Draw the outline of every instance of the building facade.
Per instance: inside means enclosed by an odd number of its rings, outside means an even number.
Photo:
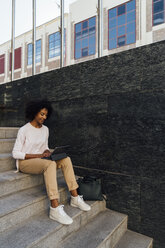
[[[165,0],[103,0],[102,35],[102,55],[104,56],[145,45],[165,39]],[[96,58],[98,57],[98,23],[97,0],[90,0],[90,5],[88,0],[78,0],[71,4],[70,3],[69,12],[64,14],[64,23],[65,33],[64,42],[65,46],[64,53],[64,66],[77,63]],[[58,17],[36,28],[36,73],[41,73],[46,71],[55,69],[60,67],[60,33],[59,29],[60,23],[60,17]],[[32,31],[29,31],[15,38],[15,53],[14,80],[32,75]],[[0,46],[0,83],[3,83],[11,81],[11,42],[9,41]]]

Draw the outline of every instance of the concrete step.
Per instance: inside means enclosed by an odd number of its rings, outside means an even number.
[[[58,245],[56,248],[86,248],[84,247],[91,248],[112,248],[116,245],[127,229],[127,216],[107,209],[103,212],[99,214],[84,226],[83,226],[76,232],[75,232],[60,243]]]
[[[61,224],[55,221],[50,219],[48,215],[49,213],[49,209],[40,213],[34,216],[14,227],[1,233],[0,238],[0,247],[3,248],[35,248],[44,248],[57,247],[57,244],[63,240],[66,236],[71,234],[76,231],[81,227],[91,221],[91,219],[95,217],[100,212],[105,210],[105,201],[96,201],[92,202],[86,202],[91,205],[91,210],[87,212],[79,210],[81,209],[71,207],[69,204],[65,205],[65,210],[73,219],[73,223],[69,226]],[[72,247],[75,248],[77,247]]]
[[[19,127],[0,127],[0,139],[1,139],[16,138]]]
[[[0,139],[0,151],[1,155],[3,153],[11,153],[15,142],[15,139],[13,138],[9,138],[11,139]]]
[[[4,154],[0,154],[0,172],[2,172],[14,169],[16,170],[16,163],[14,158],[13,160],[11,153],[2,153]]]
[[[5,196],[0,198],[0,232],[1,232],[21,222],[26,220],[30,217],[38,213],[43,210],[45,210],[50,203],[49,198],[48,200],[46,189],[44,184],[43,186],[39,186],[20,191],[16,193]],[[60,202],[67,202],[68,196],[68,191],[66,187],[65,181],[63,179],[59,179],[58,183],[59,189],[60,198]]]
[[[42,185],[45,183],[44,180],[44,175],[42,174],[35,175],[23,173],[22,172],[14,173],[14,170],[10,170],[10,171],[1,172],[0,175],[0,197],[26,189],[40,185]],[[57,172],[57,177],[58,179],[63,176],[62,173],[61,169],[58,169]],[[13,186],[14,184],[14,188]]]
[[[153,239],[138,233],[128,230],[127,230],[123,236],[115,247],[116,248],[152,248],[153,246]]]

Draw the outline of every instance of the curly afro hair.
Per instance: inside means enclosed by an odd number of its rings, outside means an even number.
[[[49,111],[48,112],[47,118],[48,120],[52,113],[52,109],[53,111],[51,104],[48,100],[44,99],[41,100],[33,101],[28,102],[26,105],[25,111],[25,115],[26,119],[30,120],[31,122],[34,119],[38,112],[40,112],[41,109],[45,108]]]

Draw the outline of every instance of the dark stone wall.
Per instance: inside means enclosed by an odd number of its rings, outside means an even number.
[[[154,248],[165,248],[165,175],[164,171],[165,153],[165,41],[156,43],[116,54],[59,69],[9,83],[0,85],[0,126],[20,126],[24,124],[24,104],[30,99],[47,97],[52,103],[54,112],[51,118],[47,123],[50,129],[50,146],[70,144],[73,150],[71,155],[76,173],[80,175],[91,174],[100,175],[103,180],[103,191],[108,195],[107,206],[114,210],[129,214],[129,228],[154,238]]]

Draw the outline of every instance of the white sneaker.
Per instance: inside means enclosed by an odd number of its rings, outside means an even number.
[[[66,213],[63,208],[64,208],[64,205],[59,205],[58,207],[54,208],[50,206],[49,218],[57,221],[62,224],[64,224],[68,225],[72,223],[73,221],[73,219],[68,215]]]
[[[71,200],[70,204],[71,206],[81,208],[79,209],[86,211],[88,211],[92,208],[87,204],[85,203],[83,199],[83,195],[79,195],[75,197],[74,198],[71,194]]]

